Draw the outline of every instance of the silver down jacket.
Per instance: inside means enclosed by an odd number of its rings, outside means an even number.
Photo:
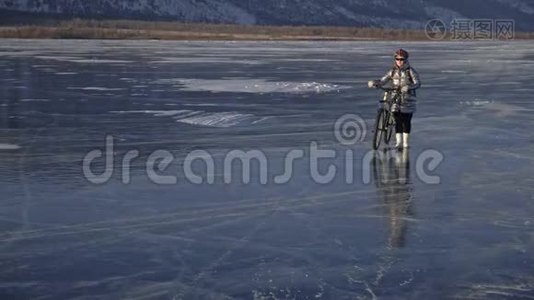
[[[418,73],[414,68],[410,67],[409,63],[406,61],[402,68],[395,66],[384,75],[380,80],[380,85],[385,85],[390,82],[393,87],[399,87],[408,86],[409,90],[407,95],[404,98],[400,106],[400,111],[403,113],[414,113],[416,110],[416,102],[417,104],[416,91],[421,85]]]

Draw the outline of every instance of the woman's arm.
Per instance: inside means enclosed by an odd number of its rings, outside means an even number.
[[[409,89],[412,90],[418,89],[421,85],[420,79],[418,74],[416,70],[413,68],[409,68],[410,76],[412,80],[412,84],[410,84]]]
[[[390,70],[379,80],[379,84],[382,86],[388,83],[392,78],[392,70]]]

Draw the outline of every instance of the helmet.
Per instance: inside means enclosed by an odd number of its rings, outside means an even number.
[[[395,57],[402,57],[406,59],[410,58],[409,57],[409,53],[406,50],[402,49],[398,49],[394,54]]]

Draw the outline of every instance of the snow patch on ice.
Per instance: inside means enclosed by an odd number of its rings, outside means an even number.
[[[468,101],[460,101],[460,104],[470,106],[482,106],[487,105],[493,102],[494,101],[488,100],[474,99],[476,100]]]
[[[516,105],[501,103],[497,103],[493,102],[486,106],[485,108],[491,111],[498,117],[510,117],[515,115],[519,112],[528,110],[526,108]]]
[[[17,150],[21,148],[19,145],[12,144],[0,143],[0,150]]]
[[[220,106],[219,104],[209,103],[202,103],[194,104],[186,103],[181,105],[186,106],[193,106],[197,107],[206,106]]]
[[[122,60],[102,59],[74,59],[72,60],[68,60],[68,62],[78,63],[91,64],[102,64],[125,63],[132,63],[132,61]]]
[[[172,57],[170,58],[165,58],[161,60],[154,61],[151,63],[164,64],[170,64],[174,63],[179,64],[210,63],[221,63],[240,64],[244,64],[255,65],[264,64],[260,61],[250,60],[242,60],[244,59],[235,60],[227,58],[216,58],[194,57]]]
[[[275,61],[292,62],[334,62],[337,60],[329,59],[316,59],[294,58],[283,58],[279,59],[271,59]]]
[[[191,110],[185,110],[141,110],[119,111],[110,111],[110,113],[123,114],[137,114],[141,113],[146,114],[150,114],[156,117],[172,117],[178,122],[193,125],[224,128],[236,126],[244,122],[248,122],[248,124],[257,124],[272,117],[269,116],[265,117],[258,117],[253,114],[233,112],[211,112]]]
[[[122,63],[120,64],[127,63],[132,63],[132,61],[123,60],[105,59],[93,59],[81,58],[73,57],[47,56],[37,56],[36,58],[61,61],[74,63],[93,64],[107,64]]]
[[[21,102],[47,102],[50,100],[48,99],[20,99]]]
[[[253,124],[260,120],[252,120],[255,116],[252,114],[244,114],[233,112],[218,112],[216,113],[201,113],[197,115],[185,118],[176,119],[178,123],[179,122],[194,125],[206,126],[211,127],[218,127],[222,128],[231,127],[238,125],[243,122],[249,120]]]
[[[349,88],[348,86],[339,85],[327,83],[313,82],[275,82],[264,79],[215,79],[211,80],[205,79],[172,79],[158,80],[157,83],[165,83],[172,84],[186,91],[199,91],[222,92],[264,93],[311,93],[309,92],[321,93],[333,91],[338,91]]]
[[[128,111],[110,111],[110,113],[121,114],[140,114],[138,113],[150,114],[156,117],[175,117],[182,118],[191,116],[197,114],[203,113],[203,111],[181,110],[130,110]]]
[[[442,70],[441,73],[467,73],[467,71],[461,70]]]
[[[52,56],[40,55],[36,55],[38,56],[33,56],[37,59],[47,60],[64,61],[68,61],[75,60],[79,59],[79,57],[67,56]]]
[[[72,90],[76,90],[95,91],[117,91],[124,90],[124,88],[115,88],[97,87],[69,87],[67,89]]]
[[[522,111],[526,111],[529,109],[517,105],[504,103],[491,100],[485,100],[477,99],[473,101],[460,101],[461,104],[475,107],[479,107],[484,109],[493,113],[498,117],[509,117],[514,115]]]
[[[252,124],[257,124],[262,122],[266,120],[268,120],[274,118],[274,116],[266,116],[268,117],[263,117],[257,120],[252,122]]]

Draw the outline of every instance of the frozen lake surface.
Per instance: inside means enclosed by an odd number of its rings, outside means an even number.
[[[532,299],[534,295],[534,105],[533,96],[534,42],[395,43],[391,42],[221,42],[106,41],[48,40],[0,40],[0,299],[338,299],[409,298]],[[401,46],[409,50],[422,82],[409,152],[369,152],[379,91],[366,89],[366,81],[381,77],[392,64],[390,53]],[[265,157],[266,169],[257,161],[252,162],[250,183],[243,182],[239,166],[228,170],[223,161],[235,150],[258,150]],[[355,114],[368,125],[365,133],[360,130],[362,140],[345,146],[334,131],[336,120],[346,114]],[[90,182],[84,175],[83,158],[93,150],[105,150],[107,136],[113,139],[112,167],[100,156],[91,165],[96,176],[106,170],[114,172],[101,185]],[[147,171],[161,160],[150,163],[149,156],[159,149],[173,158],[168,167],[154,172],[172,180],[157,185]],[[335,167],[335,177],[320,184],[310,162],[314,148],[334,152],[337,157],[321,159],[317,165],[321,176]],[[281,181],[275,178],[285,171],[287,153],[302,150],[303,157],[293,162],[291,176]],[[186,158],[193,153],[211,156],[214,165],[211,173],[198,155],[191,165],[195,177],[188,176]],[[131,149],[138,153],[125,173],[122,164]],[[430,154],[443,158],[434,168],[423,159]]]

